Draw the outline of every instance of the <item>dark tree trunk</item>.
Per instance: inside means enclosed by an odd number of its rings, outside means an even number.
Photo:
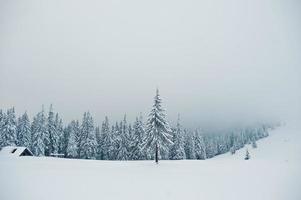
[[[158,144],[156,142],[155,155],[155,161],[157,165],[158,163]]]

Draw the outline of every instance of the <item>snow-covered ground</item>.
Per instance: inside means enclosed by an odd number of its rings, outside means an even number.
[[[301,129],[296,126],[289,124],[271,132],[269,137],[258,141],[258,149],[248,148],[252,159],[244,161],[245,149],[241,149],[234,155],[226,154],[218,156],[212,159],[203,161],[199,160],[195,161],[161,161],[158,166],[152,161],[107,161],[73,160],[53,158],[21,157],[17,158],[0,157],[0,200],[45,200],[62,199],[66,200],[99,199],[109,200],[114,199],[144,200],[151,199],[174,200],[178,199],[217,200],[225,199],[230,200],[240,199],[265,200],[301,200]]]

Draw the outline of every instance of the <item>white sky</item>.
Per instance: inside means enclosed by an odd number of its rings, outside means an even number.
[[[283,119],[300,117],[301,109],[301,2],[297,0],[247,0],[243,1],[231,0],[189,0],[185,1],[159,0],[148,1],[130,0],[123,1],[109,0],[94,1],[40,0],[0,0],[0,108],[16,107],[18,113],[28,111],[31,116],[40,110],[43,103],[48,110],[48,104],[53,103],[55,110],[59,112],[65,121],[80,119],[84,111],[90,110],[99,125],[106,114],[113,121],[122,119],[124,112],[132,119],[140,112],[147,114],[151,107],[156,86],[160,89],[169,120],[174,122],[179,112],[186,126],[202,126],[211,122],[231,122],[267,119]]]

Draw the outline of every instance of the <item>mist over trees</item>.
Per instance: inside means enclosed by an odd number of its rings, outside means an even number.
[[[247,144],[252,144],[253,148],[257,147],[256,141],[260,139],[268,136],[269,129],[273,128],[278,124],[273,124],[263,123],[245,127],[235,128],[213,132],[200,129],[190,130],[182,126],[179,114],[175,127],[170,127],[161,104],[161,100],[158,90],[154,99],[154,105],[145,124],[141,114],[137,116],[133,123],[129,123],[126,114],[121,122],[111,122],[107,116],[100,126],[96,124],[90,112],[85,112],[81,120],[74,120],[67,124],[64,124],[59,114],[54,112],[52,104],[46,113],[44,107],[30,120],[26,112],[16,119],[15,108],[10,108],[5,111],[0,108],[0,148],[11,145],[15,145],[28,147],[36,156],[49,156],[59,154],[66,158],[90,159],[105,160],[137,160],[160,159],[180,160],[181,159],[199,159],[204,160],[228,152],[234,154],[236,150],[242,148]]]

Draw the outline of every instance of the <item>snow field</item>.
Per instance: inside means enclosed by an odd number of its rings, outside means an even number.
[[[258,148],[254,149],[248,144],[251,160],[244,160],[245,148],[237,151],[235,155],[225,154],[206,160],[161,161],[157,166],[153,161],[109,161],[77,160],[53,158],[31,157],[8,158],[0,157],[0,200],[42,200],[65,199],[75,200],[86,199],[103,199],[108,200],[115,199],[146,200],[150,199],[175,200],[179,199],[230,200],[240,199],[265,200],[301,200],[300,186],[301,180],[301,142],[300,129],[290,124],[271,131],[270,136],[257,142]]]

